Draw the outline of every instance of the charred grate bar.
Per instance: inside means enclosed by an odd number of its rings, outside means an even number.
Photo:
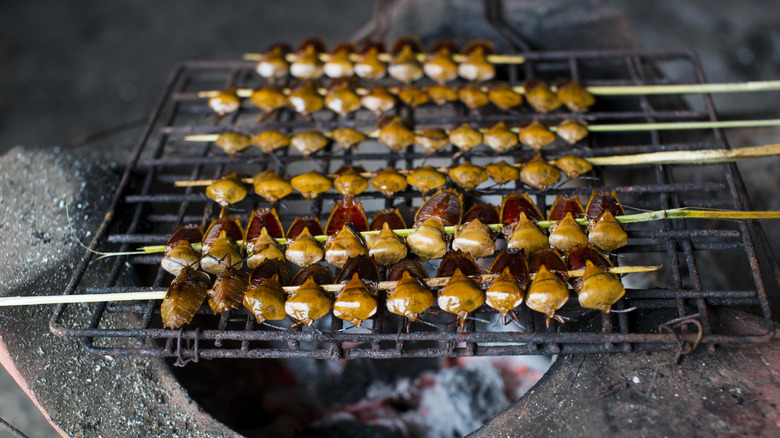
[[[661,264],[665,267],[645,281],[624,280],[628,292],[616,309],[636,308],[633,312],[606,314],[582,311],[573,298],[560,312],[577,321],[546,328],[541,315],[521,307],[519,325],[493,325],[498,315],[487,306],[477,311],[464,332],[457,332],[452,316],[434,307],[423,317],[437,327],[419,325],[410,333],[402,332],[402,318],[379,311],[365,330],[344,330],[338,318],[325,317],[316,324],[317,330],[284,327],[280,330],[256,324],[253,316],[243,308],[216,317],[204,304],[192,323],[179,330],[162,329],[158,301],[85,305],[60,304],[51,319],[50,328],[55,334],[83,339],[87,349],[99,354],[173,357],[185,362],[202,358],[271,358],[300,357],[333,359],[468,356],[681,349],[684,344],[738,345],[767,342],[774,333],[763,274],[777,265],[758,222],[714,223],[674,220],[629,226],[629,245],[617,251],[624,264]],[[199,188],[174,188],[174,180],[214,178],[229,170],[253,174],[269,168],[291,174],[312,170],[330,174],[343,164],[359,163],[372,170],[393,166],[411,168],[424,164],[446,167],[468,160],[481,164],[529,159],[533,154],[522,148],[498,155],[480,149],[459,155],[454,148],[428,156],[412,146],[394,155],[376,142],[364,142],[358,150],[341,152],[329,145],[308,159],[286,148],[271,158],[254,151],[231,159],[209,142],[183,142],[184,135],[234,130],[252,133],[267,127],[328,129],[372,123],[375,119],[319,117],[307,119],[285,111],[277,120],[257,122],[258,113],[246,104],[236,113],[217,122],[197,92],[232,87],[253,88],[263,83],[249,62],[196,62],[181,63],[175,70],[138,143],[105,220],[89,248],[104,251],[129,251],[140,245],[162,244],[180,223],[207,223],[218,211]],[[518,185],[501,188],[481,187],[481,202],[500,203],[501,194],[528,191],[545,213],[556,193],[586,195],[596,186],[618,191],[624,205],[644,209],[691,207],[753,209],[734,163],[702,166],[632,165],[633,182],[628,183],[618,169],[597,169],[597,179],[569,183],[541,192]],[[696,53],[685,51],[573,51],[525,53],[525,65],[505,67],[498,74],[515,85],[531,75],[551,82],[561,77],[577,79],[587,85],[705,83]],[[415,125],[434,124],[453,128],[465,120],[484,127],[501,120],[516,125],[536,119],[555,124],[566,117],[578,117],[590,123],[628,123],[666,121],[718,120],[710,96],[702,94],[692,110],[680,109],[680,103],[640,96],[602,97],[592,112],[577,114],[562,112],[542,115],[521,110],[512,113],[475,115],[456,105],[448,115],[418,107],[397,109]],[[141,291],[166,289],[172,277],[159,268],[160,255],[122,256],[95,262],[112,266],[102,286],[84,284],[95,255],[87,251],[65,290],[67,294]],[[593,134],[587,146],[566,152],[584,157],[664,151],[729,147],[721,130],[697,132],[694,141],[680,141],[655,130],[640,134]],[[338,196],[327,194],[310,203],[293,194],[277,206],[285,226],[297,215],[315,215],[327,219],[328,205]],[[732,334],[719,316],[721,309],[738,307],[763,316],[764,329],[749,336]],[[368,214],[390,206],[415,209],[422,203],[420,194],[409,189],[388,200],[372,190],[360,195]],[[736,265],[744,271],[742,282],[726,291],[705,277],[721,263]],[[269,205],[254,197],[241,203],[234,215],[245,221],[250,209]],[[69,315],[90,313],[90,324],[71,326]],[[657,72],[671,65],[675,75],[662,77]],[[759,262],[758,248],[763,254],[765,270]]]

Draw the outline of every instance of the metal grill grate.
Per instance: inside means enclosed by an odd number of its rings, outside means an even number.
[[[578,321],[546,328],[540,316],[523,307],[519,313],[523,325],[494,325],[478,319],[495,320],[498,316],[489,308],[480,309],[463,334],[456,331],[453,316],[432,310],[425,318],[441,327],[418,326],[410,333],[401,332],[402,319],[379,311],[366,330],[342,330],[341,319],[326,317],[319,321],[316,329],[278,329],[257,325],[252,315],[243,308],[215,317],[204,304],[192,324],[178,330],[161,329],[159,301],[94,305],[88,326],[71,326],[67,315],[85,313],[87,306],[59,305],[50,322],[51,331],[59,335],[82,338],[88,349],[101,354],[177,357],[182,361],[207,358],[311,357],[316,358],[387,358],[629,351],[636,349],[680,349],[685,342],[725,345],[766,342],[774,331],[756,246],[762,247],[770,265],[777,266],[758,223],[715,223],[674,220],[629,226],[629,245],[618,251],[621,264],[664,264],[657,275],[626,277],[627,295],[615,308],[638,308],[628,313],[583,312],[573,298],[561,312]],[[234,130],[253,133],[269,125],[291,130],[307,127],[328,130],[338,126],[357,126],[372,129],[377,119],[368,113],[342,119],[319,115],[310,120],[283,110],[278,119],[257,123],[258,112],[245,103],[239,112],[218,122],[197,91],[232,87],[255,87],[262,83],[249,62],[188,62],[177,66],[140,140],[110,208],[115,223],[104,222],[91,245],[101,250],[126,251],[141,245],[163,244],[180,223],[206,223],[218,213],[199,188],[173,188],[174,180],[219,177],[226,169],[251,174],[270,168],[289,175],[315,169],[326,175],[343,164],[360,163],[369,171],[386,167],[413,168],[423,163],[447,167],[466,160],[483,165],[503,159],[517,161],[530,159],[533,153],[523,148],[497,156],[483,146],[457,157],[455,148],[428,156],[414,146],[392,155],[380,144],[367,141],[355,151],[342,151],[329,145],[308,159],[287,148],[270,158],[255,151],[230,159],[211,143],[184,143],[183,135]],[[544,212],[556,194],[588,195],[595,186],[617,191],[624,205],[644,209],[699,207],[751,209],[742,181],[733,163],[693,167],[641,165],[630,167],[632,182],[626,182],[627,171],[597,169],[597,179],[572,181],[542,193],[522,186],[498,188],[481,186],[481,201],[499,204],[503,193],[529,191]],[[507,67],[498,74],[513,84],[532,75],[551,82],[558,78],[574,78],[586,85],[697,83],[705,81],[696,53],[685,51],[580,51],[528,53],[524,67]],[[567,117],[580,117],[591,123],[717,120],[710,95],[691,97],[690,109],[681,109],[680,102],[636,96],[601,98],[592,111],[581,115],[559,112],[543,115],[526,111],[472,114],[463,107],[398,109],[419,128],[431,125],[450,128],[465,121],[485,128],[501,120],[514,127],[534,119],[554,124]],[[172,277],[159,268],[160,255],[118,257],[97,262],[112,265],[106,283],[94,288],[82,281],[93,257],[88,251],[67,287],[65,294],[166,289]],[[549,152],[547,158],[571,153],[585,157],[686,149],[729,148],[722,132],[697,132],[695,141],[682,141],[657,131],[640,134],[592,134],[587,147]],[[336,194],[330,191],[311,203],[294,194],[284,199],[279,210],[285,228],[296,215],[313,214],[325,219]],[[736,307],[762,314],[765,329],[749,336],[731,334],[719,318],[722,309]],[[371,189],[359,196],[370,218],[375,210],[393,206],[414,209],[421,204],[420,193],[409,189],[390,199]],[[744,272],[740,288],[721,291],[712,274],[728,263]],[[258,197],[248,197],[234,214],[245,223],[251,209],[269,205]]]

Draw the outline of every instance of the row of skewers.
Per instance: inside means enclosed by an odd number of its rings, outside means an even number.
[[[290,146],[306,157],[324,148],[330,138],[343,149],[351,149],[369,137],[375,138],[394,152],[398,152],[407,147],[416,144],[429,154],[439,151],[451,144],[457,147],[460,151],[466,152],[482,144],[501,154],[522,144],[538,151],[556,141],[556,134],[569,145],[573,145],[589,135],[589,128],[583,121],[568,119],[554,127],[555,133],[542,122],[534,121],[524,126],[516,127],[509,127],[502,121],[484,129],[476,128],[466,123],[449,130],[430,128],[417,131],[411,129],[399,116],[380,119],[376,130],[369,132],[362,132],[350,127],[339,128],[329,132],[310,130],[293,134],[286,134],[276,129],[267,129],[251,136],[237,132],[227,132],[216,135],[198,135],[185,137],[189,141],[214,141],[217,146],[231,156],[245,150],[251,146],[258,147],[263,153],[271,154],[279,149]]]
[[[205,91],[197,93],[199,97],[208,98],[209,107],[220,116],[238,111],[244,98],[249,98],[250,103],[260,109],[262,113],[269,114],[281,108],[288,108],[303,115],[309,115],[325,108],[343,117],[362,108],[370,111],[378,116],[403,104],[413,109],[431,102],[439,106],[460,102],[469,110],[477,111],[491,103],[502,112],[516,109],[526,102],[538,113],[546,114],[565,106],[572,112],[583,112],[596,103],[594,96],[574,80],[558,80],[552,88],[546,82],[536,79],[528,79],[520,86],[511,86],[505,83],[497,83],[485,86],[470,84],[457,86],[435,85],[422,88],[417,86],[387,87],[377,86],[370,88],[359,87],[350,81],[336,80],[325,89],[314,81],[305,81],[291,89],[269,84],[256,89],[239,89],[235,87],[220,91]]]
[[[628,238],[623,225],[615,218],[625,215],[624,210],[615,193],[593,191],[586,208],[576,196],[558,196],[550,209],[544,226],[549,228],[549,235],[538,226],[545,220],[529,195],[516,193],[505,196],[500,207],[484,203],[476,203],[463,214],[462,195],[452,190],[440,190],[421,205],[416,212],[414,229],[407,229],[403,218],[397,209],[388,209],[377,212],[370,223],[360,201],[353,198],[344,198],[336,202],[324,229],[317,217],[297,217],[285,232],[275,208],[263,208],[253,211],[246,228],[242,229],[240,221],[230,216],[222,216],[212,221],[205,234],[195,225],[180,226],[164,247],[162,267],[176,276],[184,266],[199,265],[207,273],[218,275],[228,267],[239,268],[246,262],[251,269],[268,260],[293,263],[304,268],[324,260],[331,266],[342,268],[349,259],[364,255],[373,257],[380,266],[392,266],[412,253],[423,260],[442,258],[450,249],[462,251],[477,259],[495,255],[497,234],[503,233],[507,248],[531,254],[539,250],[553,248],[563,251],[589,244],[608,253],[627,244]]]
[[[459,77],[466,80],[479,82],[493,79],[496,74],[495,64],[499,62],[518,62],[519,57],[495,56],[492,42],[485,40],[475,40],[468,43],[460,51],[457,42],[449,39],[438,41],[431,46],[429,53],[424,54],[419,38],[406,36],[397,39],[388,54],[383,42],[374,41],[366,42],[358,52],[354,44],[342,42],[337,44],[330,53],[326,53],[325,43],[320,38],[310,38],[303,41],[294,53],[287,44],[274,44],[261,54],[244,56],[257,61],[256,70],[260,76],[273,80],[290,76],[301,79],[316,79],[325,76],[331,78],[348,78],[354,76],[371,81],[382,79],[387,75],[403,83],[409,83],[427,76],[438,83],[446,83]]]

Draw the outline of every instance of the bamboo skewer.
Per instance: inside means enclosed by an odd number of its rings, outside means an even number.
[[[48,296],[32,296],[0,297],[0,307],[55,304],[64,304],[133,301],[154,300],[164,299],[167,293],[166,289],[151,291],[118,293],[62,295]],[[607,268],[608,272],[617,275],[636,273],[650,272],[658,270],[662,266],[619,266]],[[425,279],[426,284],[431,288],[445,286],[449,279],[448,277]],[[378,289],[387,291],[395,289],[398,282],[394,281],[384,281],[377,284]],[[321,285],[326,292],[336,293],[343,289],[343,284]],[[499,275],[493,274],[479,276],[479,283],[488,283],[494,280]],[[584,274],[584,270],[567,271],[568,277],[579,277]],[[288,294],[296,291],[300,287],[294,286],[288,286],[283,288]],[[534,279],[535,274],[531,274],[529,278]]]

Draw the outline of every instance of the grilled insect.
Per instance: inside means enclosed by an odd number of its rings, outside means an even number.
[[[443,148],[449,144],[449,135],[441,129],[431,128],[422,131],[415,135],[415,143],[425,150],[429,155]]]
[[[521,181],[527,185],[537,189],[543,191],[558,181],[561,175],[560,170],[550,164],[539,154],[523,165],[520,174]]]
[[[430,166],[427,166],[413,170],[409,175],[406,176],[407,183],[412,186],[424,194],[426,194],[431,191],[440,188],[446,184],[446,176]]]
[[[183,325],[191,322],[198,309],[206,298],[209,289],[210,279],[208,275],[188,266],[184,266],[171,284],[161,305],[161,315],[164,328],[177,329]]]
[[[235,112],[240,108],[241,102],[240,98],[237,96],[235,87],[222,91],[221,91],[209,99],[208,104],[210,108],[220,116]]]
[[[433,45],[428,56],[423,65],[423,70],[426,75],[438,83],[443,84],[457,78],[458,70],[458,65],[452,60],[452,53],[458,50],[457,44],[452,40],[440,40]]]
[[[429,217],[416,226],[415,230],[407,236],[406,240],[409,248],[424,261],[429,259],[442,257],[447,251],[447,245],[444,232],[444,225],[441,219],[437,217]]]
[[[199,225],[180,225],[168,241],[166,245],[164,256],[161,262],[161,265],[165,271],[177,276],[186,267],[196,266],[200,258],[200,252],[193,249],[192,244],[197,243],[202,241],[203,234]]]
[[[292,185],[272,170],[266,170],[254,176],[253,182],[255,193],[262,197],[269,202],[275,203],[290,194],[293,190]]]
[[[434,304],[434,297],[429,287],[422,282],[427,278],[427,274],[418,260],[408,258],[398,262],[390,268],[387,277],[387,281],[398,281],[396,285],[388,294],[386,305],[388,311],[392,313],[406,317],[409,322],[408,329],[411,323],[417,320],[419,315],[424,312]]]
[[[324,42],[318,38],[310,38],[303,41],[296,54],[294,60],[290,66],[290,74],[296,78],[305,79],[315,79],[320,77],[323,72],[323,65],[318,56],[325,51],[324,46]]]
[[[474,111],[483,106],[487,105],[490,101],[487,94],[479,87],[475,85],[467,85],[458,91],[458,99],[468,108],[473,111]]]
[[[450,87],[443,85],[435,85],[427,88],[427,92],[428,94],[434,102],[436,104],[440,106],[457,101],[458,97],[457,92]]]
[[[335,174],[338,176],[334,179],[333,183],[335,190],[346,197],[353,197],[358,195],[367,189],[369,184],[367,179],[360,174],[365,171],[362,166],[352,167],[345,167],[340,168]]]
[[[406,225],[400,213],[397,209],[390,208],[382,210],[376,212],[372,220],[369,228],[372,230],[381,230],[384,224],[387,223],[391,229],[405,229]]]
[[[376,87],[372,89],[365,95],[361,97],[361,103],[363,107],[373,112],[378,117],[384,112],[394,108],[396,104],[395,96],[391,94],[383,87]]]
[[[292,239],[298,236],[302,232],[304,228],[308,228],[312,235],[324,235],[324,229],[320,221],[317,217],[307,216],[303,217],[296,217],[288,229],[287,234],[288,239]]]
[[[445,311],[457,315],[456,321],[461,331],[465,331],[465,324],[468,313],[475,311],[484,304],[486,298],[484,291],[480,288],[468,277],[462,273],[461,269],[457,268],[445,287],[441,291],[438,296],[437,302],[439,307]]]
[[[580,305],[584,308],[601,310],[606,313],[610,311],[612,306],[625,295],[625,289],[620,281],[605,271],[588,260],[583,278],[582,285],[578,292],[578,298]]]
[[[565,119],[557,127],[556,131],[557,135],[564,139],[568,144],[573,145],[587,136],[589,132],[586,123],[583,121],[571,119]]]
[[[241,133],[235,132],[227,132],[225,133],[221,133],[215,141],[215,144],[227,154],[232,156],[246,149],[251,145],[249,137]]]
[[[415,141],[415,134],[402,122],[401,118],[397,116],[390,119],[382,120],[379,122],[380,129],[378,137],[378,141],[388,147],[393,151],[398,152],[404,148],[412,145]]]
[[[299,266],[305,267],[318,262],[324,257],[324,252],[310,231],[308,227],[304,227],[297,235],[288,234],[288,239],[287,248],[285,252],[286,259]]]
[[[281,249],[274,239],[279,238],[284,238],[284,231],[277,213],[275,209],[261,208],[253,212],[245,231],[244,242],[247,254],[247,265],[253,269],[260,264],[268,260],[275,260],[283,262],[285,259]]]
[[[534,203],[528,193],[518,194],[520,193],[512,193],[503,197],[500,212],[501,221],[504,226],[512,225],[520,220],[520,213],[524,213],[529,218],[534,221],[538,221],[543,219],[542,215],[538,208]]]
[[[326,192],[332,188],[332,181],[328,178],[315,171],[311,171],[292,178],[290,182],[291,186],[300,192],[306,200],[312,201],[318,197],[322,193]]]
[[[208,292],[208,303],[215,315],[216,314],[238,308],[241,304],[248,287],[249,275],[237,269],[226,267],[217,277],[212,287]]]
[[[518,144],[518,135],[509,130],[503,122],[499,122],[484,132],[483,137],[483,142],[489,147],[499,153],[505,152]]]
[[[420,224],[432,217],[437,218],[442,222],[444,226],[454,226],[460,223],[462,212],[462,195],[451,189],[438,190],[431,198],[430,198],[421,205],[415,215],[415,223]]]
[[[362,237],[352,224],[346,222],[339,232],[328,239],[325,245],[325,259],[328,264],[340,268],[344,266],[350,258],[368,254],[368,250]]]
[[[594,247],[586,244],[574,247],[566,254],[567,270],[574,271],[586,268],[586,262],[591,262],[596,266],[602,268],[610,268],[612,264],[607,257]],[[571,276],[568,280],[569,284],[577,291],[582,287],[583,277]]]
[[[498,163],[493,163],[486,166],[485,169],[487,173],[494,181],[497,185],[502,185],[520,178],[520,169],[507,163],[507,162],[503,160]]]
[[[407,188],[408,184],[405,176],[396,171],[393,167],[388,167],[375,176],[371,178],[370,183],[372,187],[373,187],[388,197],[392,197],[395,193],[403,190]]]
[[[331,135],[336,144],[340,146],[344,149],[350,149],[361,142],[366,138],[364,134],[354,129],[350,128],[340,128],[331,132]]]
[[[593,191],[589,200],[586,211],[586,216],[588,219],[588,241],[602,250],[609,252],[626,245],[628,241],[628,237],[625,231],[625,226],[616,220],[614,216],[621,216],[625,214],[623,207],[614,191],[610,192],[601,192]]]
[[[262,112],[266,113],[270,113],[287,105],[288,99],[286,95],[277,87],[272,85],[268,85],[266,86],[254,91],[250,97],[250,102],[261,109]]]
[[[363,79],[371,81],[383,78],[387,72],[387,68],[385,64],[379,60],[379,54],[385,52],[385,47],[383,43],[379,42],[367,42],[362,50],[358,60],[354,66],[354,71],[356,75]]]
[[[430,101],[430,96],[425,92],[418,87],[412,85],[408,85],[399,90],[398,94],[398,98],[402,101],[408,106],[412,108],[418,107]]]
[[[592,164],[586,160],[572,155],[569,155],[561,158],[555,161],[554,165],[570,178],[575,179],[581,175],[590,172],[593,168]]]
[[[294,326],[304,325],[311,326],[314,321],[328,314],[331,309],[331,301],[325,294],[320,285],[325,284],[332,284],[334,280],[330,270],[320,265],[314,265],[300,270],[293,279],[291,285],[299,287],[287,299],[284,304],[285,312],[292,318],[297,321]]]
[[[276,130],[268,130],[251,136],[250,143],[259,148],[263,153],[271,154],[276,150],[288,146],[290,143],[290,137]]]
[[[262,56],[255,69],[258,74],[264,78],[273,79],[284,77],[289,73],[289,64],[285,57],[290,50],[288,46],[284,44],[275,44],[268,49]]]
[[[466,57],[458,66],[458,75],[463,78],[470,81],[480,82],[489,80],[495,78],[495,67],[487,61],[487,55],[493,54],[493,46],[492,42],[484,40],[475,40],[468,43],[464,48],[462,52]]]
[[[531,256],[529,267],[536,275],[528,291],[526,298],[526,305],[530,308],[547,316],[546,323],[549,328],[552,318],[563,324],[564,319],[555,313],[569,300],[569,292],[565,283],[566,277],[566,266],[557,251],[552,249],[539,250]]]
[[[339,274],[337,281],[346,284],[343,289],[339,292],[333,305],[333,313],[336,317],[350,322],[355,326],[360,326],[363,321],[373,316],[377,310],[377,301],[375,295],[369,288],[366,282],[370,284],[378,282],[379,278],[379,272],[376,264],[372,258],[365,256],[351,258],[344,266]]]
[[[311,81],[307,81],[296,89],[292,91],[288,97],[288,103],[291,108],[302,115],[308,115],[322,109],[324,104],[324,100],[318,93],[314,83]]]
[[[550,245],[548,236],[537,226],[535,222],[529,220],[525,213],[521,212],[519,215],[519,220],[508,227],[505,228],[505,234],[507,237],[507,246],[509,249],[522,250],[528,253],[532,253],[538,250],[548,248]]]
[[[464,152],[466,152],[481,144],[482,142],[482,135],[479,131],[472,128],[468,123],[465,123],[450,132],[449,137],[450,142]]]
[[[496,258],[490,269],[491,274],[501,274],[486,291],[486,300],[488,305],[500,312],[504,324],[508,323],[508,315],[517,321],[518,319],[514,309],[521,305],[524,298],[524,293],[530,278],[528,265],[524,255],[524,251],[506,251],[502,250]]]
[[[203,256],[200,263],[203,270],[211,274],[217,275],[229,267],[237,269],[243,264],[240,248],[237,241],[243,238],[243,233],[239,220],[228,216],[212,220],[211,224],[206,232],[202,242],[202,248]]]
[[[290,270],[283,262],[267,261],[254,269],[250,277],[248,290],[243,299],[243,306],[256,317],[257,322],[261,324],[267,320],[283,320],[285,316],[285,295],[282,287],[290,282]]]
[[[350,43],[340,42],[334,48],[330,55],[330,59],[324,63],[323,68],[324,74],[331,78],[347,78],[353,76],[354,72],[354,66],[350,58],[355,49],[354,45]]]
[[[420,79],[424,74],[422,66],[417,59],[416,55],[421,52],[419,40],[412,37],[402,37],[397,40],[392,50],[393,59],[388,67],[388,72],[390,76],[402,82],[407,83]]]
[[[523,144],[527,145],[537,151],[550,144],[555,141],[555,135],[544,125],[538,121],[533,121],[532,123],[522,129],[519,134],[519,139]]]
[[[206,193],[208,197],[216,202],[223,207],[239,202],[245,198],[247,194],[247,189],[237,174],[233,172],[228,172],[206,188]]]
[[[305,157],[307,157],[325,147],[327,143],[327,138],[317,131],[309,131],[296,134],[290,139],[290,146],[296,149]]]
[[[468,253],[475,258],[489,257],[495,253],[495,242],[492,234],[486,225],[480,219],[475,219],[460,229],[460,230],[453,240],[452,245],[453,249],[460,250]]]
[[[485,203],[476,203],[464,214],[462,224],[466,225],[477,219],[478,219],[484,224],[495,224],[500,222],[499,209],[493,205]]]
[[[503,111],[508,111],[511,109],[521,105],[524,100],[521,94],[517,93],[505,84],[504,84],[491,88],[488,93],[489,100],[498,108]]]
[[[331,235],[339,231],[345,224],[350,224],[359,232],[369,230],[368,220],[360,201],[353,198],[346,197],[341,199],[335,203],[334,207],[329,216],[325,229],[325,234]]]
[[[488,175],[484,167],[474,165],[468,161],[465,162],[451,169],[448,176],[458,185],[468,190],[473,190],[480,184],[488,180]]]
[[[581,86],[579,82],[575,80],[570,80],[568,81],[559,81],[556,85],[557,90],[556,95],[569,109],[575,112],[584,112],[595,103],[595,98]]]
[[[581,218],[585,216],[585,212],[577,196],[557,196],[552,206],[548,215],[548,220],[555,222],[550,228],[550,234],[549,241],[552,246],[566,252],[576,246],[586,244],[588,239],[584,232],[582,227],[573,218]]]
[[[361,108],[361,98],[352,89],[347,81],[340,80],[333,83],[324,99],[324,103],[326,107],[343,117],[352,112],[356,111]]]
[[[559,108],[562,104],[561,100],[551,91],[547,84],[541,81],[533,79],[529,79],[524,82],[525,96],[528,102],[537,112],[546,113],[553,111]]]
[[[377,264],[384,266],[389,266],[398,262],[407,255],[407,249],[406,245],[401,238],[391,229],[389,224],[386,221],[382,226],[380,233],[376,235],[366,235],[366,242],[369,249],[369,255],[375,258]]]

